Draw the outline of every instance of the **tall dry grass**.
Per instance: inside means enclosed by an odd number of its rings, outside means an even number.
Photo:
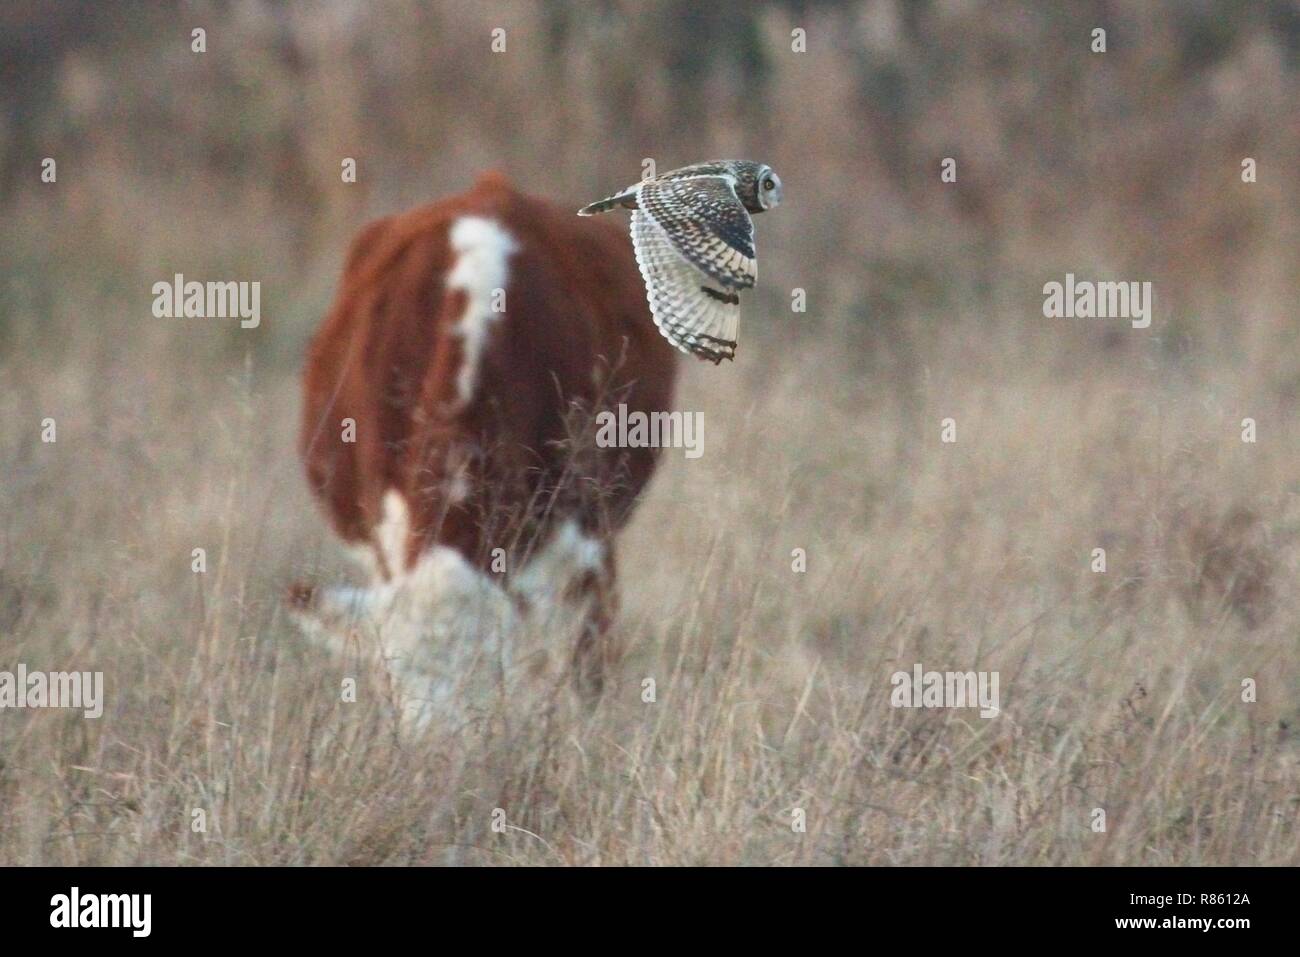
[[[690,39],[671,32],[680,4],[549,23],[537,5],[390,3],[368,18],[348,4],[158,7],[144,29],[89,18],[7,88],[0,272],[0,668],[103,670],[108,701],[98,721],[59,711],[0,712],[0,864],[543,864],[1293,864],[1299,862],[1300,378],[1296,180],[1282,173],[1296,143],[1294,51],[1281,9],[1176,5],[748,4],[746,46],[692,80]],[[309,498],[294,455],[299,351],[327,303],[347,238],[369,217],[461,188],[484,166],[504,166],[526,189],[577,205],[636,175],[644,155],[672,164],[736,151],[772,161],[786,179],[787,205],[758,222],[763,275],[735,366],[686,368],[678,404],[705,417],[704,457],[669,452],[621,545],[621,659],[594,708],[550,687],[462,701],[460,719],[403,736],[385,688],[365,683],[357,704],[340,702],[339,682],[354,666],[326,659],[291,628],[278,599],[287,581],[354,576]],[[151,317],[149,286],[174,274],[263,281],[263,327]],[[1041,285],[1066,273],[1155,283],[1154,325],[1043,319]],[[937,670],[998,670],[1003,714],[890,708],[890,674],[919,662]],[[1108,18],[1114,54],[1096,61],[1072,45],[1096,15]],[[184,45],[196,9],[208,20],[213,52],[197,63]],[[494,61],[472,40],[502,21],[516,53]],[[32,156],[60,156],[58,188],[32,182]],[[786,55],[791,25],[804,22],[814,43],[803,60]],[[939,187],[936,156],[960,157],[959,190]],[[338,157],[359,155],[357,190],[337,184]],[[1241,155],[1260,157],[1260,182],[1239,182]],[[792,288],[808,289],[809,313],[790,313]],[[715,23],[691,23],[701,38],[733,36]],[[207,573],[190,572],[192,548],[207,549]],[[57,420],[57,443],[39,442],[44,417]],[[1258,442],[1240,441],[1242,418],[1258,421]],[[940,442],[940,420],[952,417],[958,441]],[[1241,701],[1242,679],[1258,682],[1258,701]],[[690,81],[716,99],[686,104]]]
[[[1206,416],[1197,392],[1106,376],[1060,384],[1032,370],[971,365],[956,346],[931,356],[938,374],[907,403],[864,382],[852,386],[832,355],[776,356],[774,342],[754,342],[734,369],[689,369],[680,403],[705,415],[705,456],[693,461],[671,451],[620,548],[625,608],[618,634],[625,652],[606,694],[592,710],[563,694],[464,701],[464,718],[406,739],[382,691],[365,684],[357,704],[340,703],[339,682],[356,668],[325,659],[294,633],[277,601],[282,584],[296,577],[349,575],[307,497],[292,457],[294,384],[288,376],[148,373],[166,357],[136,354],[26,370],[25,391],[5,393],[3,535],[6,659],[34,668],[104,670],[108,708],[97,722],[59,711],[4,713],[0,857],[6,863],[962,863],[1294,863],[1297,859],[1297,599],[1292,588],[1300,554],[1293,411],[1270,410],[1263,442],[1243,446],[1232,413]],[[986,721],[973,712],[891,709],[890,673],[925,667],[1000,671],[1003,714]],[[42,446],[31,439],[33,409],[58,417],[58,443]],[[959,441],[941,444],[938,420],[955,414]],[[191,573],[190,550],[208,549],[208,573]],[[1095,546],[1108,549],[1106,574],[1088,568]],[[1259,701],[1241,702],[1241,678],[1258,681]],[[208,833],[191,833],[191,809],[206,809]],[[808,572],[792,572],[791,549],[807,549]],[[1094,807],[1107,810],[1105,834],[1089,829]],[[806,809],[807,833],[791,831],[792,809]],[[493,809],[503,808],[511,830],[492,831]],[[645,677],[656,679],[656,702],[641,700]],[[1263,409],[1256,389],[1233,399]]]

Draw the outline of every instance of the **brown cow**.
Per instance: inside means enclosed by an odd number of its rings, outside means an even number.
[[[669,409],[676,371],[676,355],[653,324],[628,236],[617,224],[576,217],[571,210],[519,193],[498,173],[487,173],[470,191],[366,226],[350,249],[335,303],[308,351],[300,445],[309,480],[341,538],[358,548],[374,578],[368,589],[295,587],[292,601],[305,625],[405,618],[405,629],[391,628],[383,656],[446,687],[448,655],[424,653],[439,642],[475,642],[492,616],[511,617],[551,598],[585,608],[573,662],[580,687],[599,689],[608,631],[615,609],[613,536],[626,522],[657,461],[655,448],[599,448],[593,440],[592,416],[619,403],[647,413]]]

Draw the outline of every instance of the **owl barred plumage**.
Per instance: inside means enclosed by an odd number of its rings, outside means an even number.
[[[752,215],[779,205],[782,193],[781,180],[768,165],[747,161],[711,161],[674,170],[636,184],[577,211],[585,217],[621,206],[632,210],[631,231],[636,258],[646,286],[652,316],[661,333],[680,350],[715,363],[734,358],[739,320],[740,290],[754,287],[757,271]]]

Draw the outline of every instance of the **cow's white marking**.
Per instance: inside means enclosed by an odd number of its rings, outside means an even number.
[[[471,485],[469,476],[471,456],[464,446],[459,444],[452,444],[448,448],[443,467],[443,475],[437,486],[447,505],[461,504],[469,498],[471,491]]]
[[[373,581],[383,580],[383,571],[379,563],[377,550],[372,543],[362,544],[350,543],[345,546],[346,555],[362,568],[367,578]]]
[[[375,534],[376,548],[382,552],[392,577],[377,576],[371,587],[331,586],[318,590],[310,610],[293,615],[308,637],[337,655],[362,650],[379,667],[387,670],[400,686],[405,718],[420,727],[447,706],[461,683],[510,665],[512,639],[526,619],[518,613],[510,592],[527,599],[528,621],[552,634],[569,586],[585,574],[602,568],[606,545],[582,532],[576,520],[564,521],[510,581],[508,594],[497,578],[474,567],[457,549],[436,543],[423,552],[408,571],[398,559],[404,552],[409,513],[405,499],[393,489],[384,496],[384,519]]]
[[[566,587],[585,573],[599,570],[603,563],[605,546],[597,539],[583,533],[575,520],[567,520],[557,528],[539,551],[535,553],[511,583],[511,589],[525,597],[533,605],[553,605],[562,595]]]
[[[423,553],[408,572],[366,587],[332,586],[317,590],[311,609],[293,614],[304,635],[336,656],[360,653],[379,672],[387,671],[399,689],[403,721],[421,728],[432,718],[445,712],[462,683],[489,681],[511,662],[510,645],[505,639],[516,626],[518,617],[512,601],[490,576],[473,567],[456,549],[436,544]]]
[[[450,231],[450,244],[457,258],[446,279],[447,288],[464,291],[466,298],[465,312],[453,331],[463,339],[463,362],[457,376],[457,397],[462,404],[468,403],[472,397],[490,326],[504,314],[493,310],[495,290],[505,290],[508,280],[508,257],[519,249],[513,236],[495,221],[478,216],[465,216],[456,220]]]
[[[402,576],[406,569],[406,551],[410,528],[410,510],[405,498],[393,488],[384,493],[382,501],[383,510],[381,520],[375,528],[373,533],[378,551],[389,576],[395,579]]]

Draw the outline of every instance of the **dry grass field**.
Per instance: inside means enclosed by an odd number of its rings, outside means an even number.
[[[577,54],[540,71],[530,39],[546,35],[529,4],[439,4],[436,22],[393,2],[374,23],[289,18],[296,58],[268,39],[270,17],[209,7],[209,60],[189,76],[188,16],[166,14],[177,51],[139,59],[165,36],[110,26],[57,50],[45,101],[6,112],[0,290],[0,668],[104,671],[105,713],[0,710],[0,864],[920,865],[1300,864],[1300,251],[1294,35],[1207,4],[1188,27],[1213,53],[1176,72],[1157,18],[1119,16],[1112,25],[1114,75],[1061,86],[1077,105],[1044,112],[1043,45],[957,78],[931,103],[911,84],[903,131],[852,67],[851,36],[880,47],[879,7],[764,7],[755,35],[770,48],[771,130],[741,132],[742,112],[675,132],[648,106],[613,125],[614,151],[600,155],[601,85],[633,97]],[[620,658],[594,707],[547,677],[526,693],[476,693],[422,733],[403,731],[384,688],[366,683],[356,704],[339,701],[346,664],[325,658],[294,629],[279,599],[291,580],[358,580],[310,497],[295,453],[301,349],[327,305],[347,240],[368,218],[463,188],[481,167],[502,165],[524,189],[578,205],[633,177],[661,133],[676,164],[732,151],[771,161],[786,180],[786,204],[757,223],[764,272],[734,365],[685,365],[677,403],[705,420],[703,457],[669,450],[620,547]],[[263,281],[263,325],[151,317],[149,286],[174,274]],[[1044,318],[1042,285],[1069,272],[1155,284],[1154,322]],[[926,669],[999,672],[1002,710],[891,708],[891,673]],[[979,30],[981,4],[956,4],[911,26],[943,48],[1002,49],[999,30]],[[459,86],[424,85],[412,34],[458,52]],[[501,16],[521,50],[499,69],[462,51]],[[373,114],[367,105],[385,88],[440,97],[409,116]],[[789,29],[842,37],[833,51],[788,63]],[[510,120],[510,98],[531,84],[562,114]],[[1087,12],[1033,23],[1039,37],[1081,29],[1079,71],[1087,69]],[[363,152],[361,193],[332,182],[349,149]],[[960,192],[942,194],[937,161],[957,153]],[[244,37],[238,65],[221,66],[223,27]],[[60,156],[58,185],[38,181],[43,155]],[[1259,156],[1260,182],[1241,182],[1240,158]],[[671,91],[670,74],[649,69],[636,83]],[[1025,108],[1029,131],[989,116]],[[808,313],[790,311],[793,288],[808,289]],[[457,106],[479,90],[479,123]],[[191,572],[193,548],[207,549],[207,572]],[[57,442],[40,441],[44,418],[57,420]],[[548,175],[557,149],[576,162]]]

